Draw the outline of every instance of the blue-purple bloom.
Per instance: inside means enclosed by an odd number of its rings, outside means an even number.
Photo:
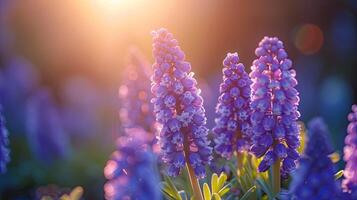
[[[9,161],[10,161],[10,157],[9,152],[10,154],[9,145],[8,132],[5,126],[5,122],[4,118],[2,114],[2,108],[0,105],[0,174],[6,172],[6,166]]]
[[[205,126],[206,122],[205,111],[203,107],[203,100],[200,94],[201,90],[197,88],[197,82],[191,69],[190,63],[185,61],[185,55],[178,45],[178,41],[165,29],[160,29],[153,32],[153,54],[156,62],[153,65],[154,73],[152,77],[152,86],[151,90],[154,95],[152,102],[154,105],[154,112],[156,116],[156,120],[163,126],[161,130],[159,138],[164,162],[168,164],[168,174],[171,176],[177,176],[186,163],[190,164],[193,168],[196,175],[201,178],[205,176],[205,165],[209,163],[212,158],[212,148],[209,146],[210,142],[207,137],[209,131]]]
[[[150,102],[152,95],[150,91],[150,78],[151,72],[150,65],[137,49],[131,49],[125,70],[122,73],[122,81],[121,85],[119,89],[120,107],[120,111],[119,111],[121,123],[124,128],[131,128],[139,126],[148,132],[152,136],[154,136],[155,130],[155,118],[153,112],[153,106]]]
[[[346,145],[344,148],[344,159],[346,162],[346,164],[344,172],[344,176],[345,178],[342,183],[342,186],[345,192],[349,193],[354,197],[350,199],[357,199],[357,105],[353,105],[352,107],[352,111],[353,112],[348,115],[349,124],[347,130],[348,134],[345,139],[345,143]]]
[[[250,107],[251,85],[252,81],[250,80],[249,75],[245,72],[244,65],[239,62],[239,58],[237,53],[228,53],[223,62],[224,67],[223,70],[223,81],[220,85],[220,94],[216,110],[218,116],[215,120],[216,125],[213,130],[214,133],[215,151],[222,156],[229,159],[234,151],[243,151],[249,149],[250,141],[252,134],[251,129],[250,118],[251,112]]]
[[[60,158],[66,157],[68,155],[69,147],[69,142],[67,136],[61,123],[60,117],[57,108],[51,95],[49,91],[45,89],[40,89],[28,100],[27,109],[27,119],[26,123],[27,127],[27,136],[28,142],[32,151],[37,158],[45,162],[50,163],[54,160]]]
[[[339,195],[339,189],[334,178],[335,170],[332,162],[329,156],[333,151],[332,146],[328,138],[329,134],[328,128],[321,118],[314,118],[308,125],[308,139],[305,151],[300,160],[300,163],[298,168],[293,175],[293,179],[290,186],[290,191],[296,200],[305,200],[316,199],[320,200],[337,199]]]
[[[254,133],[251,150],[257,157],[264,157],[259,166],[259,171],[265,171],[277,161],[282,161],[281,173],[285,176],[290,172],[296,168],[296,161],[299,157],[297,150],[300,144],[299,135],[299,127],[297,121],[300,116],[300,114],[297,108],[299,101],[299,94],[295,87],[297,83],[295,70],[291,69],[292,65],[292,61],[288,58],[282,42],[275,37],[264,37],[255,52],[259,58],[253,61],[252,70],[250,76],[253,82],[252,87],[252,101],[251,105],[252,111],[251,120],[253,133]]]
[[[105,199],[112,200],[132,199],[153,200],[161,199],[160,190],[158,183],[159,179],[155,164],[155,157],[146,144],[146,140],[141,137],[141,133],[134,133],[138,136],[130,137],[122,137],[118,139],[118,143],[117,150],[112,154],[111,158],[107,163],[104,172],[105,176],[108,180],[104,187],[105,195]]]

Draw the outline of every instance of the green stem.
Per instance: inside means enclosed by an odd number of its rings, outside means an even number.
[[[194,197],[192,198],[195,200],[204,200],[203,197],[200,187],[199,182],[197,178],[191,165],[187,161],[186,167],[188,172],[189,178],[192,188]]]
[[[278,159],[274,164],[272,167],[272,184],[274,195],[275,196],[280,192],[281,184],[280,167],[280,159]]]
[[[242,173],[244,161],[244,153],[240,152],[236,152],[237,160],[237,174],[240,175]]]

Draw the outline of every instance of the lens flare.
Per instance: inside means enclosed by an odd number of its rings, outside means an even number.
[[[296,32],[294,36],[294,42],[297,49],[302,53],[306,55],[308,55],[313,54],[318,52],[322,46],[324,39],[323,33],[319,27],[313,24],[305,24],[299,27],[298,27]]]

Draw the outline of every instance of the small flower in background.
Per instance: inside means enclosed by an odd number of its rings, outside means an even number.
[[[142,133],[133,130],[126,133],[127,136],[120,137],[118,140],[117,150],[112,154],[111,158],[107,163],[104,169],[104,175],[108,180],[104,187],[105,199],[112,200],[131,199],[156,200],[161,199],[160,189],[158,184],[159,182],[159,176],[156,167],[155,157],[146,143],[146,139],[142,138]]]
[[[185,57],[184,53],[178,45],[178,41],[165,29],[160,29],[153,32],[153,53],[155,60],[153,67],[154,71],[152,78],[152,86],[151,90],[154,95],[152,102],[154,105],[154,111],[156,115],[156,120],[163,126],[160,133],[159,141],[163,155],[163,160],[169,165],[168,174],[176,177],[187,162],[192,167],[196,176],[201,177],[205,177],[205,165],[209,163],[212,158],[211,154],[213,149],[209,146],[210,142],[207,138],[208,130],[205,126],[206,122],[205,111],[203,107],[203,100],[200,94],[201,90],[197,88],[197,82],[191,69],[191,66],[189,62],[184,61]]]
[[[348,115],[348,119],[350,123],[347,130],[348,134],[345,139],[346,146],[344,148],[344,159],[346,162],[345,170],[344,171],[344,175],[345,179],[343,180],[342,185],[344,192],[351,193],[351,199],[357,199],[357,105],[353,105],[352,107],[352,111],[353,112]]]
[[[50,92],[45,89],[39,89],[33,96],[28,99],[27,110],[27,123],[26,121],[27,129],[27,136],[28,142],[32,151],[37,157],[39,159],[45,162],[49,163],[56,159],[63,158],[67,156],[69,152],[69,143],[68,138],[61,123],[60,117],[56,106]]]
[[[290,172],[296,168],[296,161],[299,157],[297,150],[300,144],[299,137],[299,129],[297,119],[301,116],[297,108],[299,101],[299,94],[295,87],[297,83],[295,70],[291,69],[292,65],[292,61],[288,58],[282,42],[275,37],[264,37],[255,52],[259,58],[253,61],[252,72],[249,74],[253,82],[252,87],[252,101],[251,105],[252,111],[251,119],[252,125],[252,130],[254,133],[251,151],[258,157],[264,157],[259,166],[259,171],[264,172],[277,161],[282,161],[281,171],[282,175],[286,176]]]
[[[2,114],[2,108],[0,104],[0,174],[6,172],[6,166],[9,161],[10,161],[10,157],[9,152],[10,154],[9,145],[8,132],[5,126],[5,122],[4,118]]]
[[[45,186],[42,186],[36,189],[36,199],[41,200],[59,200],[57,199],[64,200],[80,200],[83,194],[83,188],[79,186],[75,187],[72,191],[68,188],[61,188],[56,185],[49,185]]]
[[[223,83],[220,84],[220,95],[216,109],[216,112],[218,116],[215,121],[216,125],[213,130],[214,134],[215,151],[222,156],[229,159],[234,151],[241,151],[248,150],[250,146],[250,139],[252,135],[251,129],[250,118],[251,113],[250,106],[250,99],[251,91],[250,86],[252,82],[246,72],[242,63],[239,63],[239,58],[237,53],[228,53],[223,62],[224,67],[223,70]]]
[[[139,51],[139,50],[133,48],[130,51],[127,60],[125,69],[122,73],[122,82],[119,89],[120,108],[119,113],[121,122],[123,127],[126,128],[140,127],[147,131],[147,132],[153,139],[155,134],[155,120],[153,112],[153,106],[150,102],[152,95],[150,91],[150,76],[151,72],[150,65]]]
[[[326,125],[321,118],[314,118],[308,125],[308,139],[305,151],[300,160],[299,167],[293,175],[293,179],[290,186],[290,191],[295,199],[317,199],[321,200],[330,199],[336,199],[339,194],[339,189],[334,179],[335,170],[332,162],[329,156],[333,151],[332,146],[328,138],[330,134]]]
[[[19,57],[12,57],[9,59],[4,59],[4,68],[0,72],[0,102],[3,104],[4,114],[8,122],[7,126],[12,133],[17,134],[25,134],[25,125],[26,117],[24,112],[19,112],[19,110],[25,110],[26,104],[26,99],[28,98],[38,85],[38,74],[34,67],[23,58]]]

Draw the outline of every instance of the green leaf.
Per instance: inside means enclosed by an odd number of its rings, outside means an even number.
[[[245,200],[249,198],[253,193],[254,195],[255,189],[256,191],[256,186],[252,186],[240,199],[241,200]]]
[[[227,193],[228,193],[230,189],[229,186],[230,185],[227,185],[225,186],[221,189],[220,190],[218,193],[219,196],[222,197]]]
[[[182,200],[181,196],[179,194],[177,189],[174,184],[170,178],[171,177],[169,177],[165,175],[164,178],[165,181],[163,185],[163,190],[170,195],[176,200]]]
[[[217,193],[213,193],[213,199],[216,200],[221,200],[221,198]]]
[[[256,180],[258,184],[262,189],[269,197],[269,199],[273,199],[274,197],[274,196],[270,188],[265,181],[260,178],[259,178]]]
[[[207,183],[204,183],[203,188],[204,199],[207,200],[211,200],[211,193],[209,187]]]
[[[219,177],[218,180],[218,187],[217,185],[219,191],[222,187],[223,187],[225,182],[226,182],[227,178],[227,175],[226,174],[222,172]]]
[[[211,178],[211,187],[212,193],[214,193],[218,192],[219,189],[218,184],[218,175],[215,173],[214,173]]]
[[[335,175],[334,174],[335,180],[337,180],[343,176],[344,172],[344,170],[342,170],[338,171]]]

